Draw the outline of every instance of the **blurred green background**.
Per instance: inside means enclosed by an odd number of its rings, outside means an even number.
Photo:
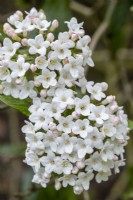
[[[48,19],[59,19],[60,25],[57,31],[62,31],[66,30],[66,26],[63,22],[70,19],[73,16],[77,17],[79,22],[84,21],[84,26],[86,33],[92,37],[93,59],[95,63],[95,68],[89,69],[86,74],[87,79],[101,82],[106,81],[109,85],[108,93],[116,96],[119,104],[124,106],[125,111],[128,115],[130,119],[133,119],[133,14],[132,10],[133,0],[70,0],[7,0],[0,0],[0,31],[2,31],[2,24],[6,21],[7,17],[14,13],[18,9],[23,11],[28,10],[34,6],[38,9],[44,9]],[[36,190],[35,186],[31,184],[32,172],[31,168],[25,165],[22,161],[24,159],[25,143],[23,134],[21,134],[21,127],[25,118],[25,117],[16,111],[10,108],[6,109],[1,102],[0,105],[0,200],[80,200],[133,200],[133,141],[132,130],[130,133],[130,140],[126,149],[126,154],[127,162],[126,166],[122,168],[120,174],[111,176],[108,182],[104,182],[100,184],[92,182],[89,192],[89,196],[87,198],[85,195],[75,196],[71,188],[66,188],[59,191],[55,191],[54,186],[48,186],[47,189],[40,189]],[[101,35],[99,34],[102,29]]]

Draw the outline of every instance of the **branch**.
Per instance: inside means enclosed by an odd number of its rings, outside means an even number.
[[[110,0],[110,3],[106,12],[105,17],[103,21],[98,28],[92,37],[92,41],[90,45],[90,48],[93,52],[99,40],[106,31],[110,23],[112,15],[116,5],[117,1],[118,0]]]

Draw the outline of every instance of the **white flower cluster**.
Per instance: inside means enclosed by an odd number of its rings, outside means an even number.
[[[95,178],[98,183],[102,181],[107,181],[113,170],[117,174],[119,171],[119,167],[125,164],[123,153],[125,152],[124,147],[127,143],[128,138],[127,134],[128,130],[127,122],[127,118],[122,108],[118,106],[114,96],[106,96],[104,92],[106,91],[108,86],[105,82],[101,83],[88,82],[85,77],[84,67],[88,65],[91,67],[95,66],[91,58],[92,53],[88,45],[90,42],[90,37],[84,34],[83,23],[78,24],[76,19],[72,18],[69,22],[65,22],[68,27],[68,31],[60,33],[56,40],[53,33],[58,26],[58,21],[48,22],[44,13],[33,8],[30,12],[26,12],[26,16],[24,19],[22,13],[18,11],[8,19],[8,23],[4,24],[4,31],[11,39],[5,38],[3,44],[0,48],[0,90],[2,94],[12,96],[20,99],[31,98],[32,104],[29,109],[30,113],[29,119],[22,129],[26,136],[27,146],[25,162],[33,168],[35,174],[32,181],[46,187],[51,180],[55,180],[55,188],[59,190],[61,186],[66,187],[69,185],[73,186],[74,194],[79,194],[84,190],[88,190],[91,180]]]

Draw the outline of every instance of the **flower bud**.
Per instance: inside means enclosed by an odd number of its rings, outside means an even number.
[[[102,89],[104,91],[106,91],[108,88],[108,84],[104,82],[101,83]]]
[[[110,108],[110,109],[112,112],[113,113],[117,111],[119,107],[118,107],[117,103],[116,105],[112,105]]]
[[[73,35],[72,33],[71,39],[74,41],[78,40],[78,35],[74,33]]]
[[[49,179],[51,176],[52,175],[45,172],[44,173],[44,177],[47,179]]]
[[[37,87],[41,86],[41,83],[37,80],[35,80],[34,83],[35,86]]]
[[[58,190],[61,188],[61,184],[57,179],[55,182],[55,189]]]
[[[40,96],[42,97],[46,97],[47,95],[47,91],[43,89],[42,91],[41,89]]]
[[[37,66],[33,64],[31,64],[30,67],[31,71],[34,72],[37,70]]]
[[[75,185],[77,186],[74,186],[74,193],[77,194],[81,194],[81,193],[83,190],[82,186],[78,185]]]
[[[54,31],[59,25],[59,24],[58,20],[54,19],[56,20],[53,20],[50,30],[50,31]]]
[[[83,169],[85,166],[84,162],[80,161],[79,160],[76,164],[76,165],[79,169]]]
[[[73,174],[77,174],[79,170],[76,166],[74,168],[73,166],[72,172]]]
[[[75,110],[72,114],[72,117],[75,119],[79,119],[79,115],[80,116]]]
[[[21,41],[21,42],[23,46],[27,46],[28,44],[28,40],[25,38],[24,37]]]
[[[51,42],[54,40],[54,36],[53,33],[48,33],[47,38],[48,41]]]
[[[109,97],[108,95],[106,99],[102,101],[102,104],[105,105],[111,103],[115,100],[115,96],[110,95]]]

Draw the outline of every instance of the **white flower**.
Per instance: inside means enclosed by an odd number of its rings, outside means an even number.
[[[109,176],[111,175],[111,171],[110,170],[107,172],[102,172],[104,171],[99,172],[96,176],[96,180],[99,184],[100,183],[103,181],[107,181]]]
[[[13,56],[14,56],[17,50],[18,49],[19,49],[21,45],[19,44],[21,43],[17,42],[13,43],[9,38],[5,38],[3,42],[3,47],[0,47],[0,53],[4,54],[7,59],[9,59]]]
[[[60,71],[62,67],[62,65],[59,59],[58,58],[57,54],[54,52],[50,52],[48,55],[48,59],[49,57],[48,62],[48,68],[51,70],[59,70]]]
[[[35,26],[34,28],[34,25],[32,25],[30,20],[26,19],[24,19],[24,20],[20,22],[21,21],[16,21],[15,24],[16,29],[15,32],[18,33],[22,33],[27,34],[27,31],[31,31],[34,30]]]
[[[41,84],[42,82],[42,86],[45,88],[47,88],[51,86],[55,86],[57,82],[58,81],[54,78],[56,78],[56,73],[55,72],[51,72],[51,71],[47,69],[43,69],[42,71],[42,75],[39,75],[37,78],[37,79]]]
[[[77,113],[82,115],[85,116],[89,116],[90,114],[90,100],[88,95],[85,95],[82,99],[76,98],[75,101],[75,107],[76,105],[75,109]]]
[[[81,57],[79,57],[75,58],[71,56],[71,57],[68,58],[69,63],[64,66],[67,70],[69,70],[71,75],[73,78],[77,78],[84,74],[84,68],[82,67],[83,61]]]
[[[71,133],[72,128],[73,124],[73,120],[72,122],[73,117],[70,115],[66,117],[60,117],[58,121],[59,123],[57,127],[58,130],[63,132],[66,133]]]
[[[70,89],[63,88],[59,88],[55,91],[55,95],[53,99],[53,102],[56,102],[60,104],[61,108],[64,108],[68,106],[69,105],[73,105],[74,104],[73,95],[73,91]]]
[[[91,141],[88,139],[84,140],[82,139],[78,139],[77,144],[77,148],[78,156],[80,159],[84,158],[87,153],[90,154],[94,151],[93,150],[91,146]]]
[[[24,99],[28,97],[33,98],[35,98],[37,95],[36,91],[34,90],[34,86],[33,81],[29,81],[29,83],[26,79],[24,80],[23,81],[21,88],[22,86],[22,88],[20,92],[19,97],[20,99]]]
[[[41,32],[39,33],[43,33],[43,31],[46,31],[50,25],[52,23],[47,21],[48,20],[42,20],[42,21],[39,19],[38,18],[35,22],[35,28],[36,28]]]
[[[45,69],[48,65],[48,61],[47,61],[45,56],[40,56],[35,59],[35,63],[38,69]]]
[[[11,73],[11,77],[14,78],[20,77],[24,76],[27,70],[29,69],[30,65],[30,64],[26,62],[25,64],[25,59],[21,56],[20,56],[17,61],[17,62],[12,61],[11,63],[10,61],[9,68],[13,71]]]
[[[101,152],[101,156],[103,160],[103,161],[107,162],[107,160],[112,160],[114,157],[114,151],[113,150],[114,146],[112,143],[111,145],[109,141],[105,141],[107,142],[105,143]]]
[[[96,127],[94,127],[92,132],[88,134],[88,138],[92,141],[92,147],[94,148],[101,149],[103,146],[103,141],[104,135],[103,137],[102,133],[100,133]]]
[[[75,185],[75,181],[76,177],[75,175],[66,175],[64,176],[60,178],[59,177],[59,181],[63,181],[62,182],[63,187],[67,187],[69,185],[74,186]]]
[[[20,86],[16,84],[15,80],[13,80],[9,83],[8,82],[4,82],[1,84],[3,87],[3,94],[6,95],[10,95],[14,97],[14,98],[18,98],[20,93]]]
[[[92,172],[92,170],[88,171],[87,173],[81,172],[78,174],[79,182],[80,180],[81,184],[85,190],[88,190],[90,185],[90,181],[93,179],[94,175]]]
[[[34,168],[36,172],[40,169],[40,164],[39,157],[32,151],[30,151],[26,153],[26,159],[24,160],[26,163]]]
[[[46,48],[48,48],[50,44],[49,41],[44,41],[44,39],[42,35],[43,34],[40,34],[36,36],[35,39],[28,39],[28,44],[30,47],[29,52],[31,55],[39,53],[37,54],[40,54],[42,56],[46,55]]]
[[[73,167],[71,163],[67,160],[62,160],[61,166],[62,168],[63,173],[69,175],[67,174],[71,174],[71,171]]]
[[[90,113],[89,119],[95,121],[100,125],[102,125],[105,119],[106,121],[109,117],[109,115],[105,112],[107,112],[105,106],[101,105],[102,106],[96,106],[93,104],[92,103],[90,107],[91,115]]]
[[[82,25],[83,27],[83,22],[82,22],[78,24],[77,19],[73,17],[73,19],[72,17],[70,21],[65,21],[65,22],[67,25],[69,29],[69,31],[72,35],[74,33],[80,36],[84,33],[83,32],[82,27],[83,29]]]
[[[67,136],[69,135],[63,134],[62,135],[62,136],[57,138],[58,148],[57,147],[57,152],[60,154],[66,153],[71,154],[73,150],[74,144],[74,142],[76,138],[72,137]],[[62,145],[63,144],[65,145]]]
[[[78,119],[74,124],[72,129],[73,133],[78,134],[81,136],[79,137],[86,138],[88,134],[89,133],[93,131],[93,127],[89,125],[89,120],[88,119],[84,119],[82,120]]]
[[[99,101],[103,98],[105,97],[105,93],[104,95],[102,88],[102,84],[98,83],[97,82],[94,86],[94,82],[88,82],[86,86],[88,93],[92,94],[91,95],[91,98],[94,99],[98,100]]]
[[[115,136],[116,132],[116,128],[114,126],[113,127],[111,123],[105,123],[102,128],[101,130],[104,136],[106,136],[110,137]]]
[[[32,113],[29,118],[31,122],[35,123],[35,129],[38,130],[42,128],[45,130],[48,130],[48,125],[50,121],[51,123],[52,119],[47,116],[45,111],[44,111],[41,109],[39,109],[36,113]]]

